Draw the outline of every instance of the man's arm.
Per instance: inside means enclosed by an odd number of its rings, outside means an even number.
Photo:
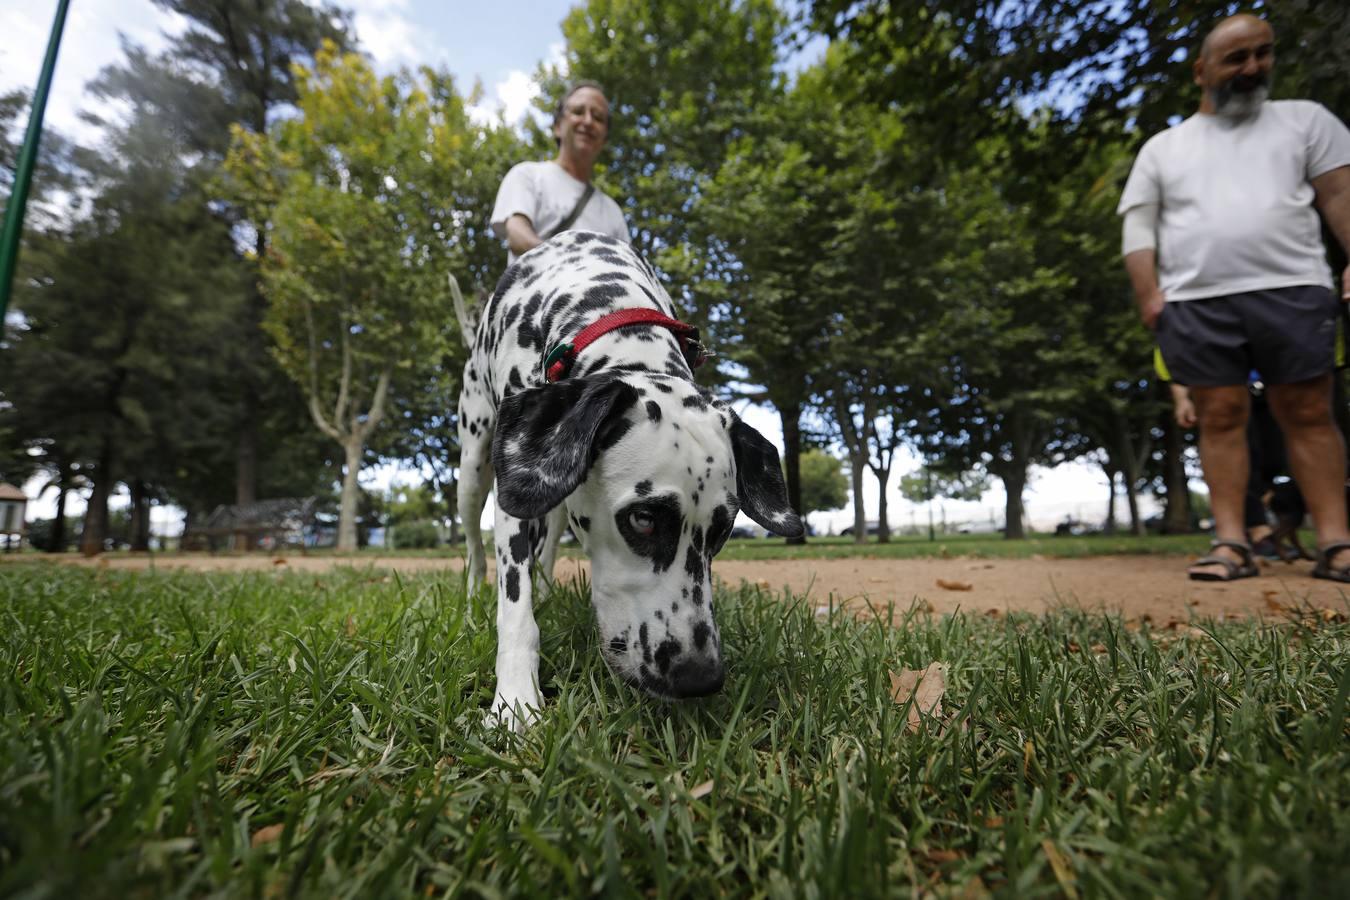
[[[507,243],[510,250],[518,257],[542,243],[529,218],[522,214],[517,213],[508,218],[505,225]]]
[[[1169,389],[1174,407],[1174,419],[1181,428],[1192,428],[1196,424],[1197,418],[1195,407],[1188,388],[1175,382],[1169,382]]]
[[[1144,325],[1151,330],[1155,328],[1165,300],[1158,283],[1156,264],[1156,233],[1158,214],[1158,203],[1148,203],[1132,207],[1125,212],[1122,233],[1122,252],[1127,272],[1130,279],[1139,313]]]
[[[1343,250],[1350,256],[1350,166],[1342,166],[1324,173],[1310,181],[1315,193],[1315,203]],[[1350,302],[1350,265],[1342,275],[1342,302]]]
[[[1157,321],[1163,309],[1165,298],[1158,284],[1156,268],[1156,253],[1153,248],[1131,252],[1124,257],[1125,266],[1130,279],[1139,313],[1144,325],[1151,330],[1155,329]]]

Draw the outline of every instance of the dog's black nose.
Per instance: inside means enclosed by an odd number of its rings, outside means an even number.
[[[673,668],[670,675],[670,683],[672,695],[680,699],[707,696],[718,692],[723,686],[725,679],[725,669],[720,659],[704,657],[698,657],[677,663]]]

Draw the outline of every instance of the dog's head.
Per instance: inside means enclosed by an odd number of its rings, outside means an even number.
[[[727,538],[739,510],[774,533],[792,537],[803,533],[800,519],[788,504],[777,451],[754,429],[682,378],[627,372],[622,376],[586,376],[532,388],[506,398],[499,407],[493,454],[498,504],[509,514],[524,519],[538,518],[565,501],[571,526],[591,559],[593,598],[604,656],[616,673],[654,695],[675,698],[707,695],[720,689],[724,676],[719,633],[714,619],[710,562]]]

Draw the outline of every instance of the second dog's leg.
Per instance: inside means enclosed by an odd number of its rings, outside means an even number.
[[[467,582],[468,591],[472,593],[484,582],[486,571],[486,562],[480,521],[487,495],[492,485],[493,474],[490,456],[491,440],[472,439],[464,440],[467,435],[461,432],[462,447],[460,477],[457,489],[457,500],[458,512],[465,538]]]

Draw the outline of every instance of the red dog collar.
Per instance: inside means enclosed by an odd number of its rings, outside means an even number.
[[[699,334],[697,327],[666,316],[654,309],[642,308],[630,308],[609,313],[587,326],[569,343],[560,343],[549,353],[544,362],[546,379],[551,383],[567,377],[576,358],[585,348],[602,336],[620,328],[636,325],[651,325],[667,328],[676,336],[685,359],[693,369],[706,360],[708,354],[698,340]]]

